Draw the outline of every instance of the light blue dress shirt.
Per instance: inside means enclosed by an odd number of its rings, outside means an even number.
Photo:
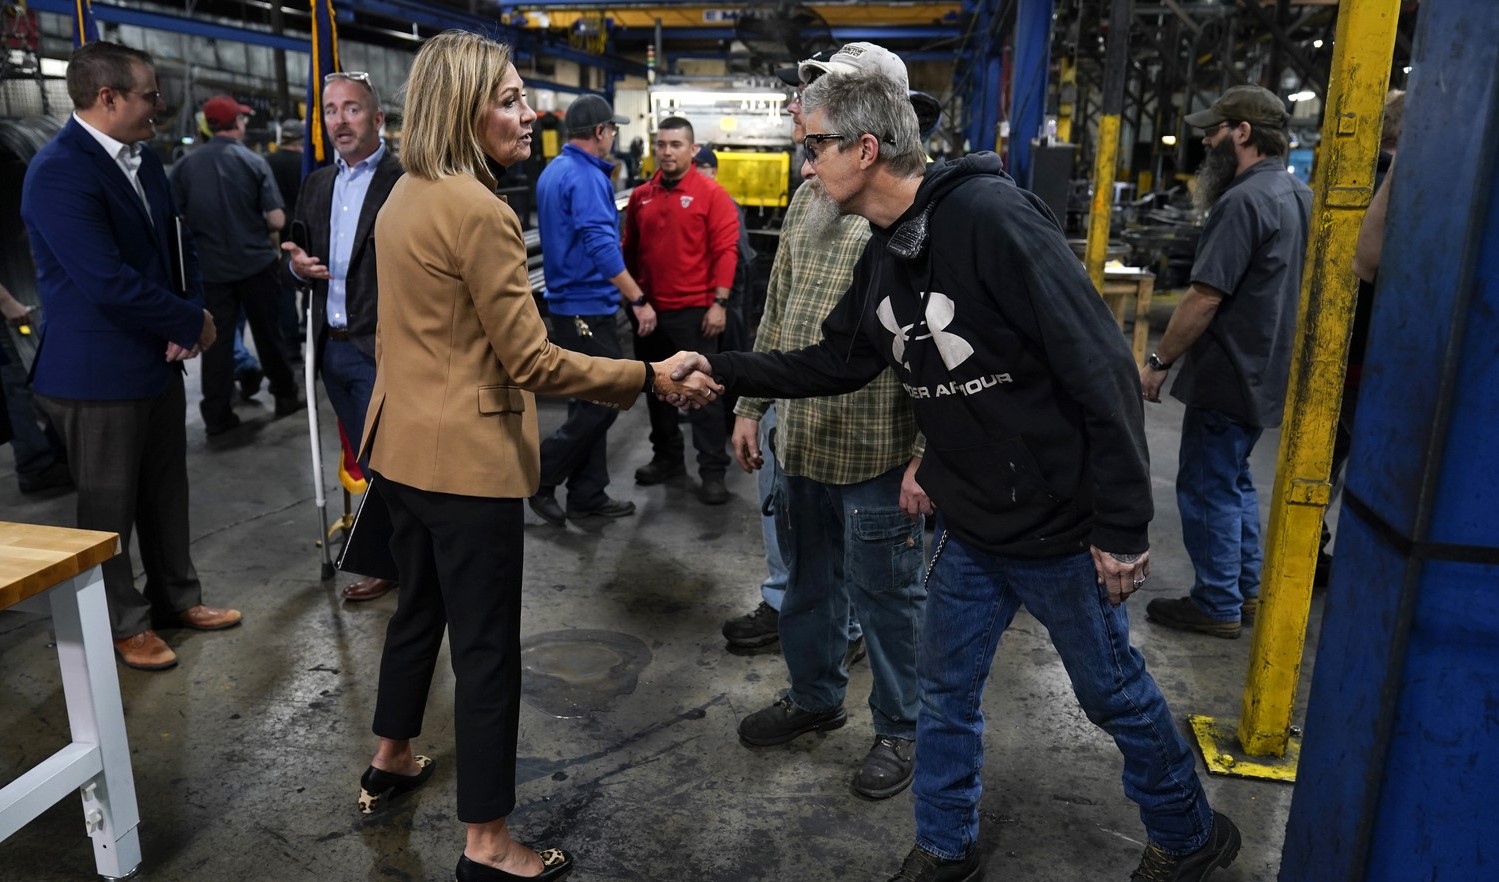
[[[376,151],[368,157],[352,166],[347,165],[341,157],[335,156],[335,163],[338,170],[333,187],[330,220],[329,283],[327,305],[327,323],[333,327],[346,327],[348,323],[346,308],[346,280],[362,207],[373,176],[386,150],[383,137]]]

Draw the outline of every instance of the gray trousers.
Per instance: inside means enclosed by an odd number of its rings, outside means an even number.
[[[180,373],[175,372],[166,389],[154,398],[115,401],[62,399],[36,394],[35,401],[64,440],[77,493],[77,528],[119,533],[123,551],[102,566],[114,640],[123,639],[152,627],[151,615],[169,616],[201,603],[201,586],[189,553],[188,486],[186,460],[184,381]],[[136,589],[130,554],[131,532],[137,533],[142,568],[147,576],[143,592]]]

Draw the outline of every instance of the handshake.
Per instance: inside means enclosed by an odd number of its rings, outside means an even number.
[[[709,404],[723,394],[724,388],[712,378],[710,365],[705,357],[698,353],[682,351],[664,361],[652,363],[653,378],[651,390],[662,400],[676,407],[687,409],[697,409]]]

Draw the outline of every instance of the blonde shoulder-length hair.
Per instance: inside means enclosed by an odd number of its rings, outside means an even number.
[[[486,161],[479,133],[480,121],[512,62],[512,47],[480,35],[460,30],[448,30],[428,40],[415,56],[404,91],[400,158],[406,172],[428,181],[451,175],[473,175],[492,189],[498,184]]]

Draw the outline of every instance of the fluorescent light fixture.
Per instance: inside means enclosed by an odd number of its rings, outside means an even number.
[[[1162,136],[1160,139],[1161,143],[1166,146],[1175,146],[1177,142],[1177,136],[1170,134]]]
[[[1406,66],[1402,69],[1405,74],[1409,74],[1411,72],[1412,68],[1411,66]]]
[[[1293,102],[1297,102],[1314,99],[1316,95],[1312,90],[1304,90],[1292,94],[1288,96],[1289,100]]]
[[[718,92],[704,91],[679,91],[655,90],[650,93],[653,102],[661,103],[670,102],[678,104],[689,103],[719,104],[731,102],[755,101],[768,102],[784,102],[788,96],[783,92],[749,92],[727,91]]]
[[[1324,41],[1320,39],[1315,39],[1312,44],[1314,48],[1320,49],[1324,45]]]
[[[1287,169],[1288,173],[1294,174],[1296,171],[1296,167],[1293,165],[1288,165]]]

